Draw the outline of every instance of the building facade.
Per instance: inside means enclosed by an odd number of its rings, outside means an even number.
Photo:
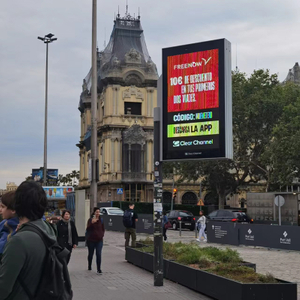
[[[296,84],[300,85],[300,67],[297,61],[291,70],[290,68],[288,74],[284,82],[284,83],[288,82],[292,82]]]
[[[98,187],[98,202],[115,201],[141,201],[146,202],[153,201],[153,109],[157,104],[157,85],[158,75],[156,66],[149,55],[144,38],[140,17],[135,18],[126,13],[125,18],[118,15],[114,21],[114,25],[109,43],[103,51],[98,51],[97,59],[98,63],[98,97],[97,102],[98,136],[99,178]],[[79,145],[80,173],[79,188],[85,188],[89,196],[88,172],[89,172],[91,116],[91,71],[84,80],[82,93],[80,97],[79,109],[81,116],[81,133]],[[119,192],[123,189],[123,195]]]
[[[18,184],[17,186],[14,182],[7,182],[6,185],[6,192],[14,191],[18,188]]]
[[[97,59],[98,77],[98,95],[97,104],[99,176],[97,202],[120,201],[153,202],[153,158],[154,154],[153,139],[153,110],[157,105],[157,84],[158,76],[157,69],[148,52],[143,33],[140,17],[135,18],[126,13],[124,18],[117,14],[108,46],[102,51],[98,51]],[[79,189],[86,189],[86,194],[88,198],[90,185],[88,180],[89,168],[89,160],[91,153],[91,70],[83,81],[82,92],[80,97],[79,108],[81,120],[81,129],[80,142],[76,145],[79,149],[80,163],[80,172]],[[176,203],[189,204],[197,204],[199,197],[199,183],[185,183],[177,184],[175,175],[175,185],[178,190],[177,194]],[[173,185],[173,177],[164,179],[163,191],[163,202],[171,202]],[[122,188],[124,193],[119,193]],[[202,197],[206,196],[204,191]]]

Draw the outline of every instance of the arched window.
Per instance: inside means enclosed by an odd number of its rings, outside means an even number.
[[[186,192],[182,197],[182,204],[191,205],[196,205],[198,201],[197,195],[193,192]]]

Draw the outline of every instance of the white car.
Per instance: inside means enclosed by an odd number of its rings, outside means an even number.
[[[117,207],[101,207],[100,210],[100,214],[103,215],[118,215],[123,216],[124,212],[123,210]]]

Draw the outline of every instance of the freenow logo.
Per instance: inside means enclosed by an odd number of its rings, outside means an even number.
[[[280,238],[280,243],[283,244],[290,245],[292,241],[291,242],[291,238],[287,238],[288,234],[285,230],[283,233],[283,237],[285,238]]]
[[[203,65],[201,64],[207,65],[207,64],[211,59],[212,57],[207,58],[209,59],[202,58],[202,61],[194,62],[178,65],[174,65],[174,69],[182,69],[193,68],[198,67]]]
[[[250,241],[254,241],[255,238],[253,233],[253,235],[251,235],[252,231],[250,228],[247,232],[248,232],[248,236],[246,233],[245,236],[245,240]]]

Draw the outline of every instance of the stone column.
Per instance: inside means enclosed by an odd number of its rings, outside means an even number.
[[[128,172],[130,173],[131,171],[131,144],[129,144],[128,158],[129,168]]]
[[[117,141],[117,170],[118,172],[121,171],[121,161],[122,149],[122,145],[121,141]]]
[[[115,142],[112,138],[111,143],[111,172],[115,172]]]

